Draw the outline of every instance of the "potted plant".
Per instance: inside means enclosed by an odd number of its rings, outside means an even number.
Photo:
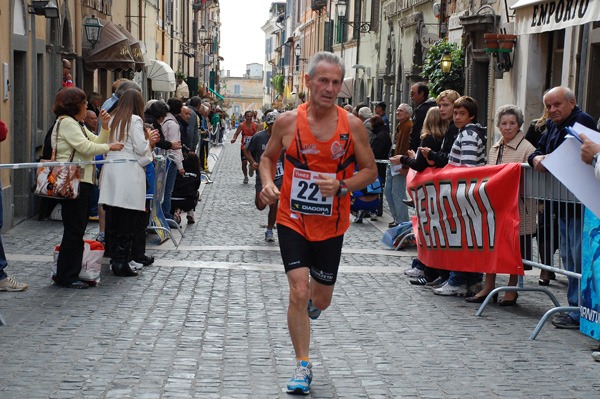
[[[499,47],[498,38],[499,35],[494,33],[486,33],[485,35],[484,33],[484,38],[486,50],[486,52],[497,52]]]
[[[498,51],[501,52],[512,52],[512,50],[516,41],[516,35],[508,34],[499,34],[497,35],[498,45]]]

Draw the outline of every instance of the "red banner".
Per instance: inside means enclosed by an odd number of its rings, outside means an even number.
[[[519,218],[518,201],[521,164],[513,163],[493,166],[473,167],[461,167],[447,166],[442,169],[429,168],[420,173],[410,172],[407,181],[407,189],[415,204],[417,216],[417,232],[418,259],[426,265],[448,270],[491,273],[524,274],[520,251],[519,234]]]

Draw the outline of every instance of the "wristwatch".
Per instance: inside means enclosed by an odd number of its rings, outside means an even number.
[[[336,196],[341,197],[343,197],[348,194],[348,188],[346,184],[343,180],[339,180],[339,185],[340,183],[338,190],[336,194]]]
[[[598,161],[599,156],[600,158],[600,153],[596,153],[593,158],[592,161],[592,166],[595,168]]]

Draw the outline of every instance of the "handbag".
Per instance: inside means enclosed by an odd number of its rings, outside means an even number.
[[[83,175],[83,168],[79,165],[62,165],[58,166],[40,166],[36,172],[36,180],[34,190],[34,194],[40,196],[61,199],[77,199],[79,195],[80,182]],[[56,129],[56,140],[52,152],[51,160],[42,160],[39,162],[56,162],[56,154],[58,141],[58,137],[61,120],[59,120]],[[67,162],[72,162],[75,152],[74,148]]]

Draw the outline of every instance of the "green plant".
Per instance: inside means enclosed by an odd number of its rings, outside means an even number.
[[[284,90],[284,78],[283,76],[279,74],[280,75],[275,75],[272,79],[273,88],[279,93],[277,94],[282,94]]]
[[[422,75],[428,82],[430,93],[435,97],[444,90],[451,89],[463,95],[464,85],[464,49],[456,43],[451,43],[444,40],[440,40],[431,46],[427,54],[422,70]],[[446,51],[450,53],[452,60],[452,66],[450,72],[444,74],[441,69],[441,61],[443,56]]]
[[[176,79],[186,80],[185,79],[186,77],[184,73],[180,71],[176,71],[175,74]]]

